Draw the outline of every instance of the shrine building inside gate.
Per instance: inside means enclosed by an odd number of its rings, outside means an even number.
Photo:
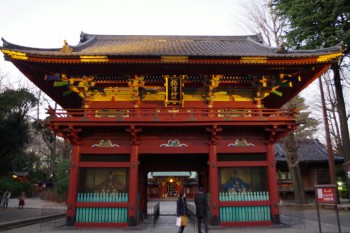
[[[147,183],[149,173],[164,172],[196,172],[198,176],[198,185],[203,186],[208,197],[210,224],[226,226],[267,225],[279,222],[279,215],[274,148],[274,142],[295,129],[298,125],[296,121],[297,109],[285,109],[281,107],[328,69],[333,62],[337,62],[342,53],[342,48],[338,46],[323,49],[293,51],[264,45],[259,35],[245,36],[138,36],[98,35],[81,33],[80,41],[75,47],[65,43],[62,48],[52,49],[30,48],[13,44],[3,39],[2,51],[6,60],[11,62],[29,79],[62,107],[61,109],[49,109],[46,123],[49,128],[72,144],[72,156],[70,165],[69,192],[67,203],[67,224],[76,226],[115,227],[136,226],[147,211],[148,192]],[[196,186],[187,191],[193,196],[196,191]],[[169,190],[178,192],[168,183]]]

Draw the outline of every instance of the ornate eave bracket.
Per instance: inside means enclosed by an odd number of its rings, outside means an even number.
[[[216,97],[215,93],[215,89],[219,86],[220,82],[220,79],[224,76],[222,75],[214,75],[214,74],[210,76],[206,76],[203,82],[203,85],[206,89],[207,94],[203,97],[207,100],[208,107],[212,107],[213,103],[213,99],[217,98]]]
[[[67,141],[75,145],[79,144],[79,134],[82,130],[81,128],[77,128],[73,126],[68,126],[60,128],[54,127],[55,132],[62,137]]]
[[[293,87],[293,83],[302,81],[301,80],[301,76],[298,74],[287,74],[281,73],[277,76],[265,76],[267,75],[257,76],[253,77],[254,83],[253,81],[252,85],[255,89],[255,99],[260,101],[271,94],[271,93],[282,97],[283,93],[277,90],[280,87]]]
[[[131,139],[130,137],[131,141],[131,144],[137,144],[138,134],[138,133],[142,132],[142,129],[140,128],[136,128],[136,126],[134,125],[130,125],[130,128],[125,128],[125,131],[129,133],[130,133]]]
[[[296,123],[289,123],[291,124],[283,125],[274,125],[265,127],[265,131],[268,132],[268,139],[270,142],[274,142],[279,139],[287,135],[293,131],[298,127],[298,124]]]
[[[218,133],[222,131],[224,129],[221,127],[216,126],[218,125],[214,125],[211,127],[206,127],[206,131],[210,133],[210,139],[209,143],[212,144],[216,144],[216,141],[220,139]]]
[[[92,100],[94,95],[94,90],[92,90],[95,86],[94,76],[78,76],[80,77],[75,76],[69,77],[68,75],[64,74],[56,74],[54,75],[47,75],[45,76],[45,80],[52,81],[54,81],[54,86],[56,87],[60,87],[67,86],[69,89],[69,91],[62,94],[66,95],[70,93],[67,92],[74,92],[78,94],[84,101]]]
[[[140,88],[144,86],[145,85],[144,76],[139,76],[135,75],[134,77],[129,79],[128,83],[129,89],[130,99],[135,101],[135,106],[137,109],[140,99],[140,91],[139,93]]]

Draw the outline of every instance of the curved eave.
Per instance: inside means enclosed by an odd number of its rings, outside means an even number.
[[[97,63],[98,64],[108,63],[115,64],[172,64],[209,64],[232,65],[277,65],[310,64],[330,63],[338,59],[342,56],[342,52],[336,52],[304,56],[256,56],[252,55],[211,57],[197,56],[170,56],[166,55],[162,56],[123,56],[101,55],[76,55],[72,54],[68,55],[67,54],[55,55],[43,55],[32,52],[24,52],[23,50],[11,49],[0,47],[1,50],[4,54],[6,60],[22,60],[31,62],[48,63],[77,64]]]

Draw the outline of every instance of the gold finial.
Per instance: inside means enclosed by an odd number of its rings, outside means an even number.
[[[69,43],[65,40],[64,39],[64,44],[62,48],[60,50],[61,52],[66,53],[70,53],[74,50],[67,44]]]

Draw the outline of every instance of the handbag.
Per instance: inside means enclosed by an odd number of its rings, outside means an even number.
[[[177,217],[176,222],[176,226],[181,226],[181,217]]]
[[[186,226],[187,224],[187,216],[186,215],[182,215],[181,218],[181,226]]]

